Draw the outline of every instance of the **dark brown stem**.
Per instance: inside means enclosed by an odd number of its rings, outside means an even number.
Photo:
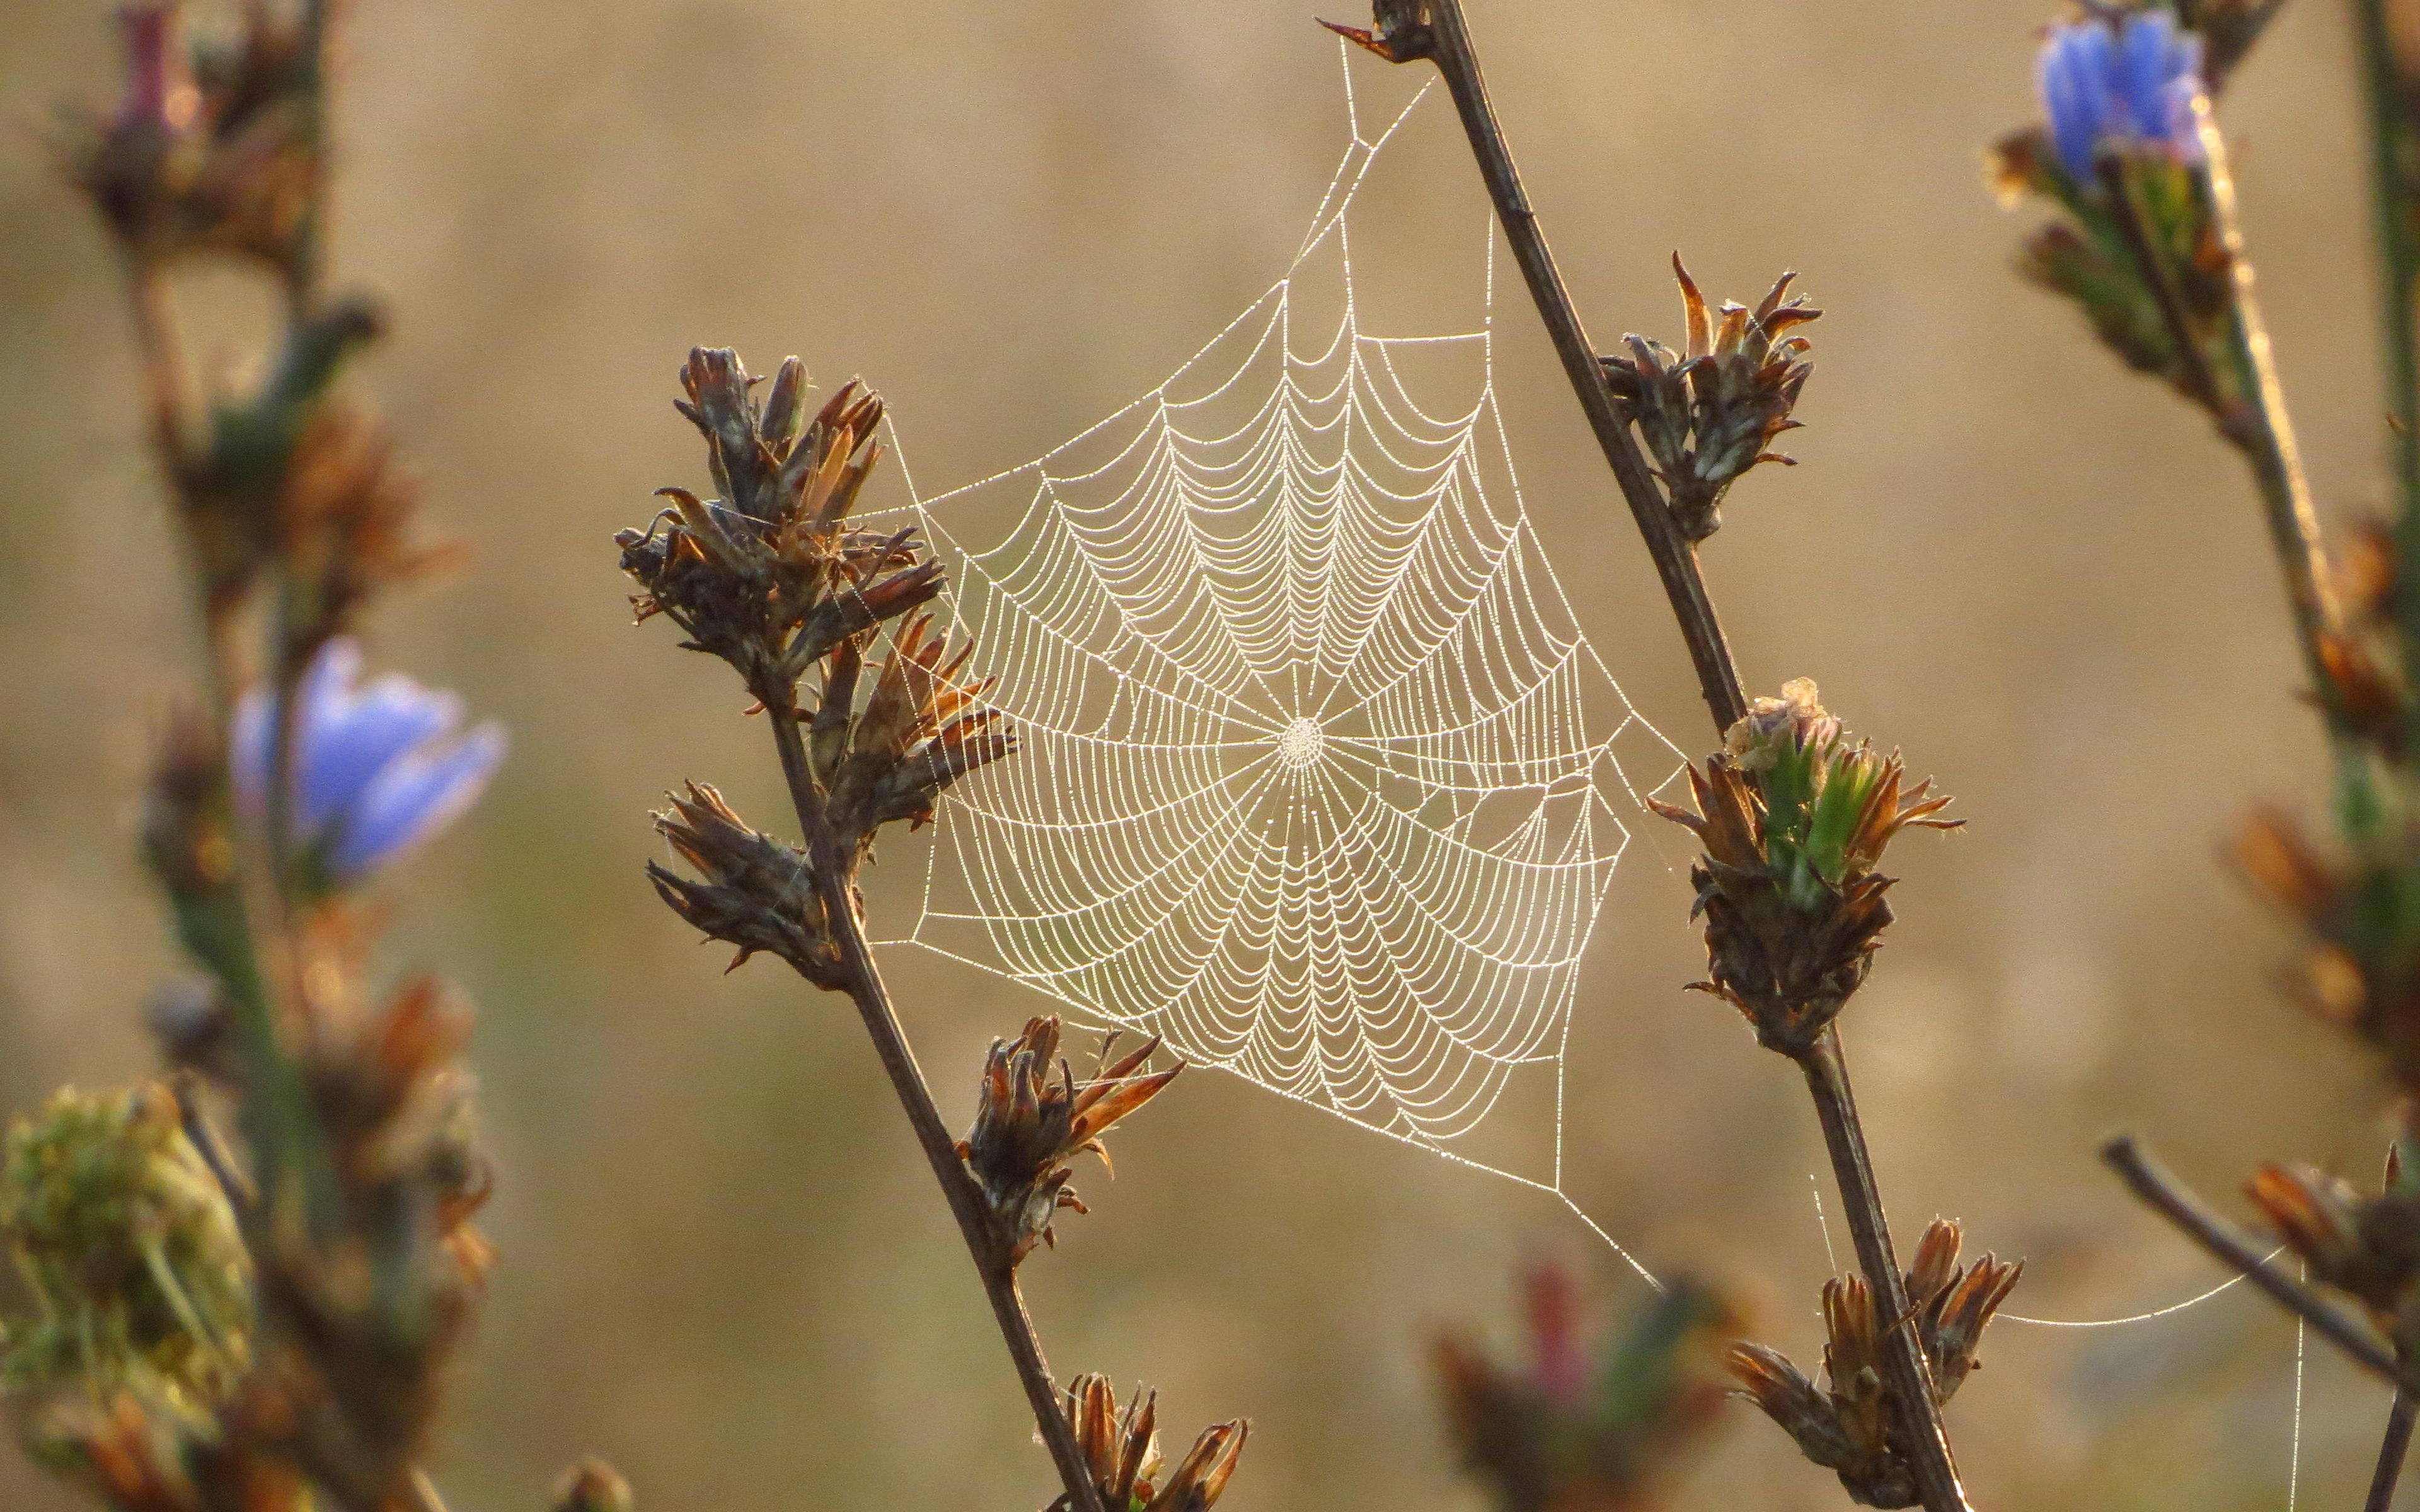
[[[1870,1288],[1877,1316],[1890,1325],[1885,1343],[1885,1360],[1892,1399],[1899,1406],[1902,1436],[1927,1512],[1948,1512],[1968,1506],[1936,1403],[1930,1362],[1923,1350],[1894,1250],[1836,1025],[1828,1026],[1808,1051],[1797,1057],[1819,1118],[1860,1266]]]
[[[2365,1505],[2365,1512],[2390,1512],[2414,1427],[2415,1416],[2420,1416],[2420,1400],[2409,1390],[2398,1388],[2394,1398]]]
[[[1717,733],[1726,732],[1747,712],[1739,678],[1694,549],[1683,535],[1613,397],[1600,362],[1524,190],[1512,154],[1494,113],[1459,0],[1396,1],[1379,6],[1380,20],[1402,60],[1424,57],[1436,64],[1449,87],[1482,178],[1528,290],[1663,583]],[[1869,1287],[1893,1318],[1905,1317],[1904,1286],[1891,1245],[1837,1033],[1830,1029],[1803,1061]],[[1970,1512],[1928,1381],[1929,1368],[1911,1329],[1894,1328],[1888,1349],[1894,1388],[1907,1404],[1912,1465],[1928,1512]]]
[[[2121,1178],[2132,1193],[2212,1256],[2312,1327],[2357,1362],[2405,1390],[2420,1392],[2420,1383],[2366,1325],[2267,1261],[2258,1247],[2164,1171],[2144,1152],[2132,1135],[2121,1135],[2102,1147],[2102,1160]]]
[[[1674,610],[1716,730],[1725,731],[1746,713],[1740,681],[1693,548],[1683,535],[1608,388],[1596,347],[1591,344],[1523,188],[1512,155],[1494,113],[1458,0],[1430,0],[1431,58],[1445,78],[1502,227],[1544,326],[1631,512]]]
[[[871,954],[854,897],[855,856],[837,853],[822,840],[822,805],[795,714],[796,693],[778,691],[763,700],[811,859],[827,922],[842,954],[850,981],[848,991],[919,1144],[940,1186],[978,1273],[1039,1428],[1075,1512],[1105,1512],[1092,1473],[1059,1399],[1060,1394],[1018,1287],[1016,1268],[945,1125]]]

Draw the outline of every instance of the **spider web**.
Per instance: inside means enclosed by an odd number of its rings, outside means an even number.
[[[1352,268],[1351,211],[1377,156],[1428,97],[1425,86],[1373,136],[1363,133],[1342,48],[1349,143],[1286,274],[1151,391],[1039,457],[944,493],[919,493],[892,427],[915,517],[952,571],[945,612],[973,640],[1021,750],[954,788],[941,814],[914,927],[883,944],[914,945],[1037,990],[1079,1022],[1159,1033],[1176,1054],[1458,1163],[1554,1196],[1648,1282],[1661,1283],[1563,1190],[1564,1060],[1580,965],[1642,797],[1677,779],[1684,756],[1637,712],[1582,632],[1529,521],[1497,400],[1493,338],[1495,226],[1488,223],[1481,323],[1458,332],[1393,335],[1365,328]],[[1543,1075],[1554,1134],[1544,1169],[1517,1170],[1477,1154],[1471,1137],[1525,1074]],[[2055,1329],[2102,1329],[2163,1319],[2234,1289],[2232,1277],[2180,1302],[2119,1318],[2001,1319]],[[970,540],[954,522],[1004,518],[1005,532]]]
[[[1428,91],[1372,136],[1362,132],[1346,68],[1349,144],[1287,274],[1153,390],[1041,457],[946,493],[910,496],[925,533],[952,568],[948,612],[998,679],[986,695],[1016,730],[1020,753],[955,788],[942,814],[916,925],[900,938],[1039,990],[1080,1021],[1160,1033],[1173,1051],[1362,1126],[1560,1196],[1563,1055],[1581,963],[1644,793],[1675,778],[1683,756],[1638,714],[1585,637],[1534,535],[1497,407],[1493,342],[1494,226],[1486,241],[1486,314],[1468,331],[1404,335],[1365,330],[1352,263],[1350,211],[1374,161]],[[1533,1086],[1554,1100],[1554,1142],[1544,1171],[1490,1165],[1469,1138],[1508,1093]],[[967,539],[956,521],[1014,518],[997,538]]]

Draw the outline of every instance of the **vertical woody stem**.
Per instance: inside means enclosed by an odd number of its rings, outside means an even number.
[[[1399,60],[1425,57],[1436,65],[1448,85],[1482,178],[1529,292],[1656,569],[1689,651],[1702,694],[1717,732],[1726,731],[1747,712],[1737,672],[1693,548],[1681,533],[1613,397],[1597,354],[1551,254],[1490,100],[1459,0],[1380,0],[1378,10],[1385,37]],[[1829,1029],[1802,1061],[1875,1303],[1895,1321],[1905,1318],[1904,1285],[1894,1255],[1836,1030]],[[1893,1327],[1885,1343],[1894,1391],[1903,1403],[1911,1464],[1927,1512],[1970,1512],[1929,1384],[1930,1368],[1912,1327]]]
[[[2420,1416],[2420,1404],[2407,1389],[2397,1389],[2365,1505],[2365,1512],[2390,1512],[2412,1435],[2416,1416]]]
[[[824,838],[822,799],[810,766],[796,714],[796,687],[778,688],[763,699],[810,857],[828,927],[841,950],[849,979],[848,990],[899,1103],[942,1191],[972,1259],[1035,1419],[1074,1512],[1104,1512],[1098,1491],[1066,1414],[1007,1252],[945,1125],[874,960],[858,913],[854,884],[855,856],[842,854]]]

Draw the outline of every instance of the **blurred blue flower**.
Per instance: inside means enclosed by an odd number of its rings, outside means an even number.
[[[2096,155],[2106,146],[2157,147],[2182,162],[2199,162],[2202,154],[2192,111],[2192,100],[2201,89],[2202,41],[2164,9],[2149,9],[2115,20],[2097,18],[2054,26],[2040,54],[2038,79],[2052,139],[2065,170],[2081,183],[2094,181]]]
[[[299,680],[292,819],[296,840],[334,883],[353,881],[450,825],[476,800],[505,753],[505,733],[493,720],[463,732],[460,699],[391,672],[357,687],[363,664],[358,645],[342,638],[328,643]],[[271,697],[257,688],[243,698],[237,714],[231,757],[240,801],[256,812],[271,784],[272,766]]]

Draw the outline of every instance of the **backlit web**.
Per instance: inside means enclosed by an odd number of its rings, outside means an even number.
[[[1679,752],[1640,717],[1581,633],[1526,515],[1497,405],[1490,327],[1406,336],[1365,329],[1355,291],[1350,224],[1357,190],[1418,99],[1374,136],[1358,126],[1287,275],[1156,388],[1041,458],[913,505],[952,574],[951,614],[976,640],[1021,752],[952,792],[912,940],[1042,991],[1080,1019],[1158,1031],[1177,1053],[1399,1138],[1481,1165],[1464,1142],[1512,1088],[1557,1099],[1578,970],[1639,798],[1677,774]],[[1505,1173],[1559,1194],[1559,1138],[1547,1168]],[[959,535],[968,519],[1015,520],[992,539]]]
[[[1493,225],[1484,255],[1486,305],[1471,329],[1413,335],[1371,329],[1356,295],[1351,226],[1357,191],[1426,91],[1373,135],[1353,113],[1349,145],[1286,275],[1152,391],[1042,456],[943,494],[910,493],[924,532],[951,569],[947,613],[974,640],[1021,751],[951,790],[914,926],[899,938],[1037,990],[1077,1020],[1161,1033],[1175,1053],[1419,1147],[1554,1195],[1636,1268],[1638,1263],[1563,1191],[1563,1059],[1581,962],[1645,795],[1678,777],[1681,753],[1637,713],[1581,631],[1528,518],[1495,388]],[[1552,1099],[1553,1149],[1525,1169],[1481,1157],[1471,1137],[1508,1094]],[[2214,1299],[2234,1284],[2124,1319],[2003,1320],[2076,1329],[2147,1322]]]

